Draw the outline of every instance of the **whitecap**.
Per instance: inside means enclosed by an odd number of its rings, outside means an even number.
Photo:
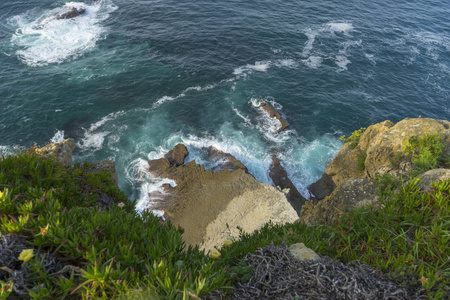
[[[16,53],[17,56],[21,61],[30,66],[42,66],[54,63],[61,63],[69,59],[73,59],[78,57],[87,51],[91,50],[96,46],[96,42],[103,36],[107,29],[100,24],[104,20],[108,18],[110,13],[118,8],[109,0],[100,0],[91,5],[81,2],[68,2],[62,7],[56,8],[45,12],[39,16],[34,16],[30,13],[25,13],[11,18],[7,21],[12,25],[17,27],[11,39],[11,43],[20,48]],[[85,13],[77,17],[69,19],[57,19],[56,16],[67,11],[72,7],[85,9]]]
[[[242,66],[234,69],[233,73],[234,75],[249,74],[253,73],[253,71],[264,72],[266,72],[272,63],[271,61],[257,61],[253,65],[249,64],[245,65],[247,66]]]
[[[340,67],[339,71],[346,70],[347,70],[347,65],[352,62],[349,61],[347,57],[341,55],[337,55],[335,59],[335,62],[338,67]]]
[[[316,69],[320,67],[323,61],[323,58],[319,56],[311,56],[306,59],[301,61],[307,66],[312,69]]]
[[[53,143],[58,143],[64,140],[65,139],[64,136],[64,131],[62,130],[57,130],[57,131],[53,137],[52,137],[50,141]]]
[[[347,23],[341,22],[343,23],[337,22],[331,22],[326,24],[328,30],[332,32],[348,32],[352,30],[353,30],[353,26],[351,23]]]

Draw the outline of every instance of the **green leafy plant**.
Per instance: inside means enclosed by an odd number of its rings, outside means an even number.
[[[358,156],[357,162],[357,166],[358,170],[363,171],[365,170],[365,161],[367,157],[367,155],[366,151],[361,151],[361,152]]]
[[[339,138],[346,143],[349,142],[351,142],[350,146],[352,150],[353,149],[357,146],[361,137],[367,128],[363,127],[359,129],[354,131],[351,136],[347,137],[344,135],[343,135]]]
[[[441,136],[438,134],[430,134],[422,137],[414,136],[408,139],[404,146],[403,150],[407,156],[411,157],[412,162],[419,170],[424,171],[434,168],[438,166],[444,166],[448,165],[449,161],[449,157],[445,153],[446,148]]]

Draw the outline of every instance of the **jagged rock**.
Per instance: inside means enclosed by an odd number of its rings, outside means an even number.
[[[418,176],[421,180],[421,181],[418,186],[423,190],[425,190],[431,192],[432,188],[431,182],[441,181],[450,178],[450,169],[434,169],[426,172]]]
[[[280,162],[274,154],[272,158],[272,163],[270,167],[269,174],[275,186],[280,188],[282,190],[289,189],[289,192],[287,194],[287,198],[289,202],[293,207],[296,211],[299,216],[301,208],[305,203],[306,199],[299,193],[297,189],[294,185],[289,178],[285,169],[281,166]]]
[[[85,13],[86,12],[84,8],[78,8],[72,7],[70,10],[57,16],[56,19],[68,19],[76,17]]]
[[[289,124],[270,104],[263,102],[259,104],[261,108],[266,111],[270,118],[275,118],[279,120],[281,124],[281,127],[274,133],[277,134],[282,131],[289,126]]]
[[[230,172],[232,172],[238,169],[241,169],[248,173],[248,170],[246,166],[232,155],[228,153],[225,153],[219,150],[212,146],[211,145],[208,149],[208,153],[207,160],[211,161],[220,162],[218,166],[213,168],[213,172],[227,168]]]
[[[409,158],[403,157],[399,159],[398,153],[404,152],[405,143],[413,136],[417,136],[422,137],[428,134],[439,134],[443,139],[447,146],[447,150],[450,155],[450,122],[445,120],[440,120],[425,118],[417,118],[411,119],[407,118],[394,125],[391,121],[386,121],[369,126],[366,131],[362,134],[358,143],[348,142],[342,146],[337,155],[330,163],[325,170],[325,174],[317,185],[313,185],[315,191],[313,194],[327,195],[334,186],[338,186],[350,179],[357,178],[374,178],[378,175],[389,174],[395,176],[406,176],[412,169],[412,163]],[[363,155],[367,155],[364,161],[364,171],[358,167],[358,161]],[[394,163],[396,157],[398,161]]]
[[[169,193],[159,193],[164,195],[163,202],[159,198],[161,207],[151,207],[155,209],[163,209],[168,217],[174,225],[181,226],[184,230],[183,238],[190,245],[199,245],[204,249],[211,249],[215,246],[219,246],[230,235],[238,236],[237,226],[241,226],[245,232],[250,232],[271,220],[275,223],[293,222],[299,217],[287,200],[285,195],[273,187],[259,182],[250,174],[246,173],[244,169],[240,168],[231,173],[227,168],[214,172],[210,169],[205,170],[204,166],[198,165],[194,160],[179,166],[174,165],[170,166],[167,157],[148,163],[153,173],[175,181],[177,185],[169,188]]]
[[[296,259],[300,261],[302,261],[309,260],[316,261],[320,260],[320,256],[311,249],[307,247],[302,243],[297,243],[292,245],[288,248],[288,249],[292,256]]]
[[[185,159],[189,154],[189,153],[185,145],[181,144],[178,144],[163,157],[169,160],[170,166],[175,166],[175,167],[179,166],[183,164]]]
[[[405,119],[399,122],[387,130],[379,133],[373,137],[367,150],[367,158],[365,163],[365,167],[367,172],[367,177],[373,178],[378,174],[407,175],[411,169],[411,164],[407,161],[400,165],[398,169],[391,163],[392,159],[398,152],[402,151],[406,141],[413,136],[417,136],[422,137],[428,134],[438,134],[443,138],[445,143],[450,146],[450,121],[422,118],[416,118],[414,119]]]
[[[67,166],[72,166],[72,153],[76,146],[75,140],[69,138],[58,143],[51,143],[41,148],[35,148],[34,150],[36,154],[41,155],[45,157],[54,157],[57,162]]]
[[[310,200],[303,206],[300,216],[300,222],[309,225],[324,221],[330,224],[336,225],[340,216],[344,211],[346,209],[351,209],[363,206],[372,205],[378,205],[377,187],[372,180],[365,178],[355,178],[347,181],[335,189],[332,194],[328,196],[324,199],[318,202]]]
[[[331,194],[336,187],[336,185],[329,174],[325,173],[323,173],[322,177],[316,182],[307,187],[309,188],[308,189],[312,195],[310,199],[317,200],[321,200],[325,198],[327,196]]]

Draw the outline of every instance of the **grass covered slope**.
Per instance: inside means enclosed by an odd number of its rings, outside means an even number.
[[[77,165],[70,169],[28,151],[0,160],[0,232],[1,236],[0,261],[1,298],[6,296],[14,289],[14,294],[37,299],[92,298],[98,297],[109,298],[141,285],[149,287],[161,295],[172,296],[204,293],[223,286],[228,282],[217,263],[195,248],[185,248],[181,238],[182,230],[169,225],[162,225],[157,218],[147,212],[140,216],[136,213],[132,202],[128,201],[123,193],[114,186],[109,174],[101,173],[95,174],[88,172],[89,164]],[[98,205],[99,197],[106,195],[114,200],[107,207]]]
[[[388,273],[409,290],[425,289],[430,299],[449,299],[450,267],[450,180],[434,183],[431,192],[419,190],[417,178],[401,182],[385,176],[379,181],[381,206],[377,211],[369,207],[344,212],[338,226],[319,224],[311,227],[298,223],[281,226],[268,224],[253,234],[242,233],[240,239],[218,250],[218,258],[211,258],[197,248],[186,247],[181,238],[182,229],[173,227],[170,223],[162,225],[151,213],[137,214],[132,203],[115,186],[108,173],[90,173],[90,164],[76,165],[72,168],[62,166],[49,159],[42,158],[28,151],[0,159],[0,298],[12,299],[17,297],[43,299],[113,298],[117,296],[123,299],[199,299],[216,289],[226,296],[232,296],[231,289],[234,283],[246,281],[252,274],[252,269],[246,266],[242,257],[272,243],[290,245],[301,241],[317,252],[346,262],[358,260]],[[106,195],[111,201],[106,206],[102,200]]]

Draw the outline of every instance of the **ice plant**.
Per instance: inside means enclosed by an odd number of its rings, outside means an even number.
[[[0,201],[3,197],[4,193],[1,191],[0,192]]]
[[[22,251],[19,256],[18,259],[23,261],[26,262],[30,260],[34,255],[33,253],[33,249],[26,249]]]
[[[224,241],[224,245],[227,247],[231,246],[232,242],[232,240],[230,239],[228,239]]]
[[[214,250],[215,251],[211,251],[209,255],[212,259],[217,259],[220,255],[220,253],[218,251]]]
[[[40,234],[43,235],[47,234],[48,233],[48,229],[49,225],[48,225],[44,228],[40,228]]]
[[[121,208],[122,208],[126,205],[122,202],[120,202],[119,204],[118,202],[118,207]]]

